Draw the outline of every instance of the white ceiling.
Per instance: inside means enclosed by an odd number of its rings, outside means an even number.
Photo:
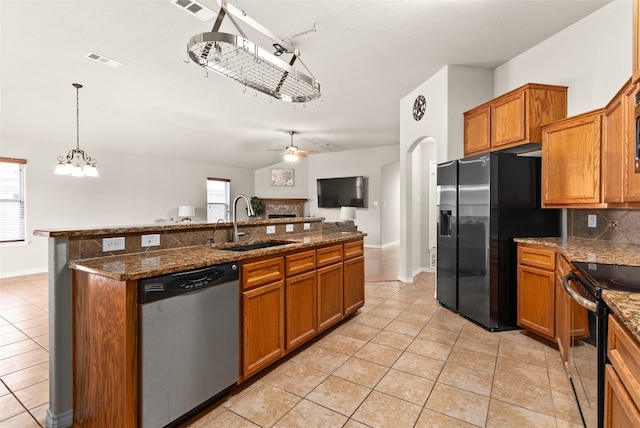
[[[208,79],[203,69],[187,61],[186,44],[193,35],[211,30],[214,19],[204,23],[174,6],[168,0],[60,1],[1,0],[1,141],[25,141],[64,145],[66,150],[75,146],[75,90],[71,85],[74,81],[85,85],[80,91],[80,146],[90,154],[109,152],[160,156],[256,170],[281,161],[281,154],[269,149],[282,149],[289,144],[288,129],[299,131],[293,142],[301,148],[327,152],[399,144],[399,100],[447,64],[494,68],[608,3],[594,0],[386,1],[237,0],[231,3],[284,39],[315,27],[317,31],[290,40],[322,87],[322,101],[294,105],[258,94],[229,79],[210,73]],[[125,63],[117,70],[84,58],[90,50]],[[216,0],[200,1],[217,12]],[[232,32],[226,18],[222,30]]]

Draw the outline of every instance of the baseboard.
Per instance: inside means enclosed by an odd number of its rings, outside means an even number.
[[[394,242],[385,244],[378,245],[366,244],[365,243],[364,248],[375,249],[382,249],[394,246],[399,245],[399,241]]]
[[[68,410],[60,414],[53,415],[50,409],[47,409],[46,414],[46,422],[45,424],[46,428],[67,428],[73,426],[73,409]]]
[[[36,274],[47,273],[47,270],[37,269],[29,269],[25,270],[8,272],[4,272],[0,273],[0,278],[8,278],[20,276],[31,275]]]

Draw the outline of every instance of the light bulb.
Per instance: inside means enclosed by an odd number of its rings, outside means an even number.
[[[72,175],[71,173],[71,175],[75,177],[82,177],[84,176],[82,167],[78,164],[73,167]]]
[[[293,162],[297,161],[298,157],[294,154],[290,153],[286,153],[284,157],[285,161],[292,162]]]
[[[67,175],[65,164],[61,162],[59,162],[56,167],[54,173],[54,174],[59,175]]]

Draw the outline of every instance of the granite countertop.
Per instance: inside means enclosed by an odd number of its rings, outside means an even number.
[[[297,250],[335,243],[340,243],[363,238],[367,234],[360,232],[323,233],[301,237],[287,237],[286,241],[290,244],[240,252],[224,250],[233,244],[203,245],[131,254],[70,261],[70,268],[92,273],[120,281],[133,280],[194,269],[269,255],[275,255]],[[259,241],[246,241],[235,245],[245,245],[255,243]]]
[[[598,241],[573,238],[515,238],[515,242],[553,247],[560,250],[569,261],[577,261],[612,264],[640,266],[640,245]],[[608,290],[603,290],[602,297],[612,311],[616,315],[638,340],[640,340],[640,293]]]

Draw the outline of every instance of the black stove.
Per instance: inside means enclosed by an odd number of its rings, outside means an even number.
[[[573,264],[578,270],[591,284],[584,284],[593,286],[592,293],[599,298],[600,292],[602,289],[611,290],[633,292],[640,292],[640,266],[609,264],[585,262],[573,262]]]

